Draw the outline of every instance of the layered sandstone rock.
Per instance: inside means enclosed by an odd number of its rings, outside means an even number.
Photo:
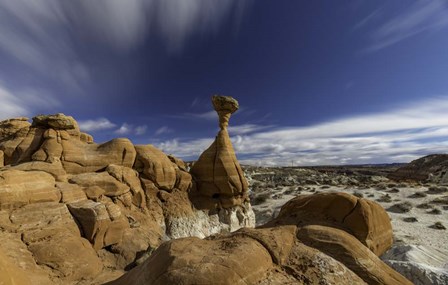
[[[135,166],[138,171],[155,183],[158,188],[169,191],[173,189],[176,183],[176,173],[175,164],[172,163],[166,154],[151,145],[145,145],[143,146],[136,146],[137,156]]]
[[[110,202],[105,204],[98,202],[94,202],[89,200],[73,203],[68,205],[70,211],[82,228],[83,236],[93,244],[93,248],[97,250],[107,246],[121,242],[124,232],[129,226],[128,221],[122,216],[120,208],[116,205]]]
[[[354,236],[378,256],[382,254],[391,247],[393,240],[392,226],[388,214],[378,203],[351,195],[346,193],[317,193],[319,194],[298,196],[286,203],[282,208],[277,218],[270,222],[264,226],[270,226],[284,224],[294,224],[299,226],[312,225],[320,225],[343,229]]]
[[[26,272],[22,270],[12,261],[0,250],[0,284],[5,285],[27,285],[32,283],[26,276]]]
[[[197,190],[201,196],[206,197],[205,207],[212,208],[229,208],[233,206],[240,205],[247,201],[248,184],[236,157],[227,129],[231,114],[238,110],[239,106],[237,101],[231,97],[223,96],[213,96],[212,101],[215,110],[219,116],[219,122],[220,130],[215,140],[209,148],[202,153],[198,160],[192,167],[191,172],[197,183]]]
[[[36,116],[31,125],[25,117],[0,122],[0,161],[6,165],[0,168],[0,246],[11,262],[25,272],[31,284],[100,284],[115,278],[124,271],[136,267],[113,284],[162,284],[181,282],[185,284],[298,284],[304,283],[329,284],[361,284],[375,280],[392,285],[398,279],[403,285],[407,283],[377,259],[377,255],[390,245],[391,231],[385,212],[369,201],[339,194],[327,196],[314,195],[316,200],[298,198],[287,204],[273,223],[258,229],[238,229],[255,225],[255,217],[247,197],[247,183],[236,158],[227,130],[230,115],[238,109],[237,101],[229,97],[215,96],[212,101],[220,119],[220,131],[211,147],[202,155],[189,174],[187,165],[179,159],[165,154],[153,146],[135,146],[127,139],[116,139],[97,145],[91,136],[81,132],[74,118],[61,114]],[[164,240],[186,237],[162,244]],[[15,275],[5,271],[5,276]]]
[[[28,204],[51,201],[58,202],[61,198],[61,194],[55,187],[55,178],[46,172],[38,171],[28,171],[30,172],[10,169],[5,170],[0,170],[0,210],[17,208]]]
[[[149,259],[109,285],[131,284],[282,284],[386,284],[395,285],[412,283],[381,261],[377,255],[346,229],[340,229],[341,225],[334,220],[345,215],[338,213],[337,207],[347,208],[351,201],[357,201],[355,196],[342,197],[338,192],[327,195],[315,194],[317,201],[308,200],[305,204],[294,203],[298,208],[310,205],[319,205],[319,199],[324,206],[309,215],[319,214],[321,218],[329,215],[327,219],[323,219],[324,226],[319,223],[319,216],[314,219],[304,216],[304,223],[296,210],[289,215],[283,214],[277,222],[258,229],[241,229],[233,233],[217,235],[201,240],[196,238],[188,238],[173,240],[162,245],[151,255]],[[380,220],[373,218],[368,231],[376,228],[372,226]],[[290,204],[281,211],[291,210]],[[345,207],[342,202],[330,205],[336,201],[346,202]],[[372,219],[370,212],[365,219]],[[284,219],[284,225],[280,225],[280,219]],[[373,211],[386,211],[383,209],[374,209]],[[357,215],[366,214],[358,211]]]

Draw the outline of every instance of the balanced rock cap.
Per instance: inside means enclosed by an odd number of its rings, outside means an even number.
[[[215,110],[218,112],[228,112],[231,114],[238,110],[239,109],[239,105],[237,100],[232,97],[228,96],[214,95],[212,98],[212,102]]]
[[[76,129],[78,128],[76,121],[71,116],[67,116],[61,113],[57,113],[59,114],[49,115],[40,115],[33,117],[33,120],[32,127],[38,127],[51,128],[59,130],[63,130]]]

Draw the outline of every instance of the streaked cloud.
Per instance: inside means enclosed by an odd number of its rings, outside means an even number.
[[[105,118],[98,118],[98,119],[79,121],[78,123],[81,130],[87,132],[99,131],[104,130],[111,129],[116,127],[116,124],[112,123],[109,119]]]
[[[0,81],[0,119],[6,119],[15,117],[26,116],[34,116],[33,110],[45,110],[50,111],[61,104],[55,99],[38,89],[32,90],[27,89],[23,89],[13,90],[4,86]]]
[[[430,1],[414,1],[414,3],[407,8],[402,10],[398,15],[390,19],[374,30],[370,37],[371,39],[371,45],[362,52],[373,52],[390,46],[416,35],[424,32],[435,31],[448,27],[448,2],[444,0],[432,0]],[[373,14],[368,16],[364,21],[369,21],[373,17],[378,16]],[[358,25],[364,26],[366,24],[361,21]]]
[[[25,105],[24,106],[23,102],[13,95],[7,90],[4,89],[0,87],[0,120],[6,119],[14,117],[25,116],[27,116],[29,112]]]
[[[141,125],[143,126],[137,126],[135,129],[135,134],[137,135],[141,135],[145,134],[147,130],[147,126],[145,125]]]
[[[232,137],[234,147],[242,163],[266,165],[302,165],[351,164],[405,162],[430,153],[445,152],[448,148],[448,97],[438,97],[375,113],[343,118],[303,127],[295,127],[262,129],[262,125],[258,131],[255,126],[250,126],[256,130],[252,133],[243,133]],[[176,139],[160,143],[159,147],[182,158],[196,159],[198,155],[210,145],[214,138],[203,139],[185,140]]]
[[[141,135],[145,134],[147,130],[147,126],[145,125],[135,126],[131,124],[125,123],[123,123],[118,129],[114,131],[115,134],[122,135]]]
[[[274,126],[268,126],[270,125],[264,126],[265,125],[247,124],[242,124],[244,125],[229,126],[228,129],[230,135],[240,135],[247,134],[263,130],[264,129],[272,128]]]
[[[156,136],[164,134],[173,133],[171,132],[175,131],[166,126],[163,126],[156,130],[155,134]]]
[[[181,119],[196,120],[198,119],[212,121],[212,120],[217,121],[218,117],[217,112],[213,110],[211,111],[209,111],[201,113],[187,113],[176,115],[168,115],[167,117],[173,118],[176,119]]]
[[[220,1],[198,0],[106,0],[84,1],[34,0],[0,0],[0,59],[4,59],[9,65],[0,71],[0,78],[7,78],[12,70],[28,79],[19,84],[34,89],[40,84],[47,86],[49,92],[55,92],[56,86],[64,90],[66,94],[53,94],[62,100],[64,96],[84,94],[86,90],[94,81],[94,73],[90,61],[86,61],[84,53],[98,50],[126,55],[142,45],[145,41],[161,39],[168,52],[180,53],[189,38],[195,35],[205,36],[216,33],[224,22],[232,22],[236,24],[251,0],[232,0]],[[10,111],[13,105],[10,101]]]

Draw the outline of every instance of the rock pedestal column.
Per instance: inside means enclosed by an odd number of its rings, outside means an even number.
[[[191,172],[197,184],[197,190],[202,197],[208,198],[204,200],[211,204],[204,206],[208,208],[229,208],[234,206],[241,205],[248,200],[247,195],[248,185],[240,165],[236,157],[227,129],[231,114],[238,110],[239,106],[237,101],[232,97],[216,95],[212,97],[212,103],[219,116],[219,122],[220,130],[214,141],[210,147],[202,153],[198,160],[192,167]]]

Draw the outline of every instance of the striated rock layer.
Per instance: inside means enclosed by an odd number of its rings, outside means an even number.
[[[203,152],[199,158],[192,167],[191,172],[197,184],[197,190],[200,196],[206,198],[201,200],[203,207],[211,209],[214,208],[229,208],[234,206],[243,204],[248,201],[248,184],[240,165],[236,157],[227,129],[230,117],[239,107],[238,102],[233,98],[226,96],[213,96],[212,101],[214,108],[218,112],[220,130],[215,140],[209,148]]]
[[[343,228],[337,220],[339,216],[338,209],[345,202],[356,201],[357,197],[338,193],[312,195],[316,202],[321,202],[324,206],[314,212],[323,217],[328,216],[327,220],[313,219],[297,215],[310,201],[303,197],[292,200],[282,208],[282,213],[274,222],[257,229],[244,228],[232,233],[212,236],[202,240],[195,238],[186,238],[173,240],[163,244],[143,263],[118,279],[107,284],[112,285],[137,284],[390,284],[403,285],[412,283],[382,261],[377,255],[390,246],[389,240],[392,236],[392,232],[381,233],[377,232],[379,217],[388,216],[383,208],[367,206],[361,202],[360,210],[349,213],[351,219],[365,225],[365,231],[372,234],[373,239],[380,235],[388,236],[377,242],[380,246],[370,246],[374,249],[382,248],[376,253],[367,247],[365,237],[359,234],[355,235],[353,229],[357,227],[352,224]],[[334,207],[328,207],[328,200],[338,201]],[[391,228],[389,222],[384,228]]]
[[[253,229],[255,218],[247,195],[248,189],[247,182],[237,160],[227,131],[230,115],[238,109],[238,103],[231,97],[214,96],[212,102],[219,116],[220,130],[214,143],[201,156],[189,173],[184,162],[159,150],[151,145],[135,146],[128,139],[120,138],[100,144],[94,142],[92,136],[80,131],[77,123],[72,117],[61,114],[36,116],[30,124],[26,118],[17,118],[0,122],[0,284],[103,284],[110,281],[114,284],[397,284],[410,284],[407,280],[380,260],[378,256],[391,246],[392,230],[386,212],[374,202],[342,194],[317,194],[310,197],[297,197],[285,205],[277,218],[261,228]]]
[[[222,232],[234,231],[244,226],[253,226],[255,219],[249,203],[237,204],[230,208],[198,209],[190,199],[195,190],[195,183],[184,162],[173,156],[168,156],[152,145],[134,146],[129,139],[119,138],[100,144],[95,143],[89,134],[81,132],[74,118],[63,114],[35,116],[29,123],[27,117],[0,121],[0,247],[19,268],[25,270],[32,284],[74,284],[82,280],[87,284],[94,284],[98,280],[106,281],[141,262],[143,258],[164,241],[173,238],[196,236],[201,238]],[[24,254],[14,255],[18,251]]]

